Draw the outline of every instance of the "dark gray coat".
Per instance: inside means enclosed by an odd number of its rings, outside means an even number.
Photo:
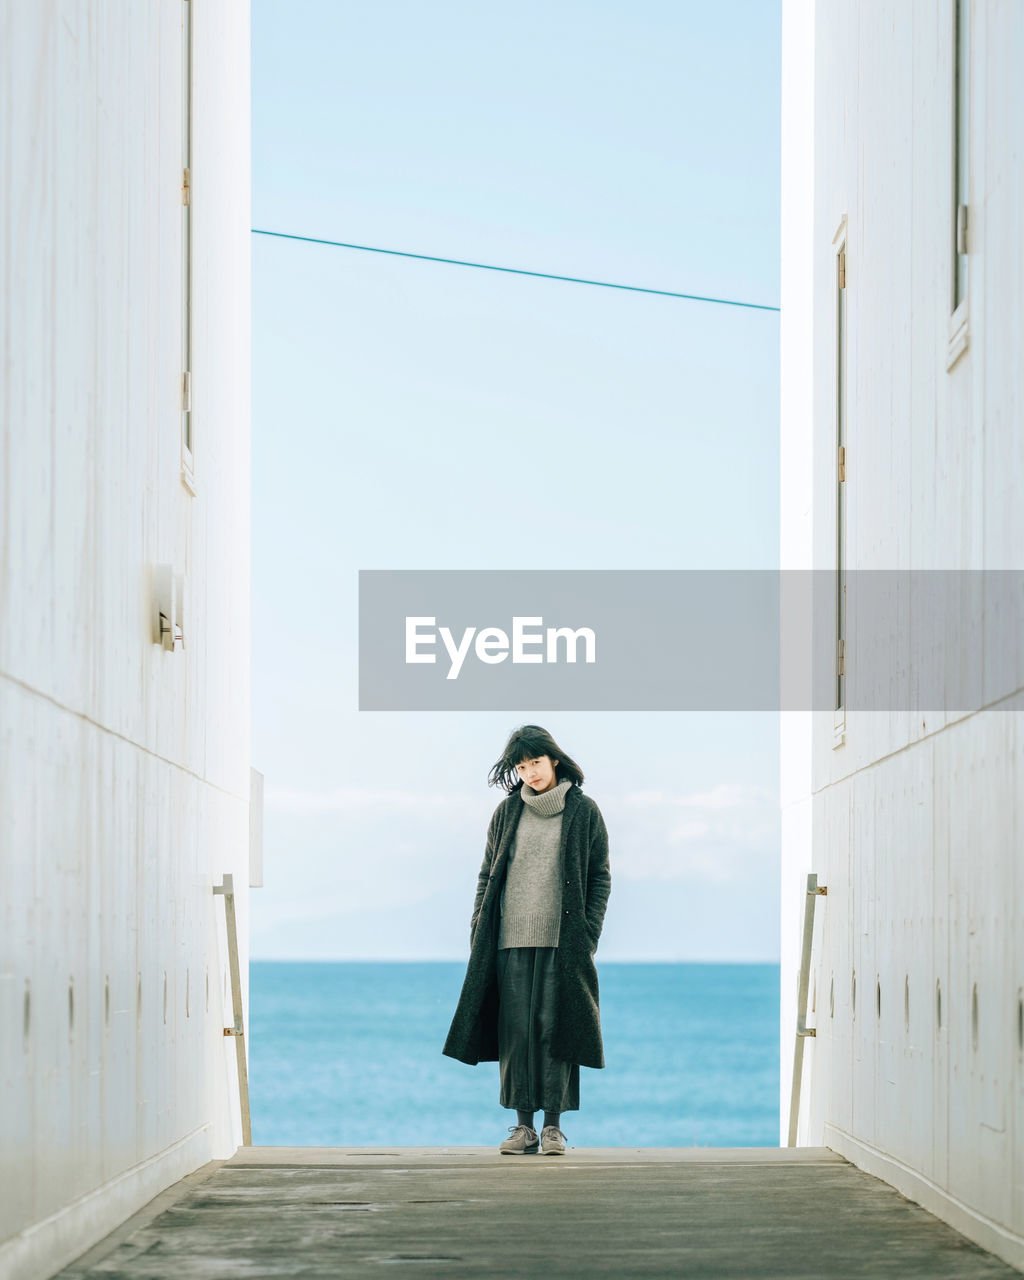
[[[556,958],[557,1004],[550,1049],[557,1059],[596,1068],[605,1066],[599,1014],[598,978],[594,958],[610,892],[607,827],[596,803],[575,784],[566,791],[559,852],[562,888],[562,913]],[[496,964],[501,895],[512,845],[524,804],[519,788],[497,805],[489,825],[485,854],[479,875],[471,925],[470,955],[462,990],[442,1053],[469,1064],[498,1059],[498,993]]]

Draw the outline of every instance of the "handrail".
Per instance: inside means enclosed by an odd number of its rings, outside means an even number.
[[[804,914],[802,951],[797,1001],[796,1031],[789,1119],[788,1146],[796,1146],[802,1078],[804,1039],[816,1036],[816,1029],[806,1027],[807,1002],[812,946],[816,896],[827,895],[827,886],[818,886],[816,873],[808,873]]]
[[[222,884],[213,886],[213,893],[224,895],[225,906],[234,1025],[223,1029],[224,1036],[232,1036],[235,1040],[241,1115],[243,1145],[252,1145],[251,1126],[244,1024],[233,885],[233,875],[225,872]]]

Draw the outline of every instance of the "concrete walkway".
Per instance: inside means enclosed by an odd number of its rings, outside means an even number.
[[[917,1205],[826,1148],[763,1148],[573,1149],[563,1157],[502,1157],[490,1148],[242,1148],[228,1161],[211,1163],[166,1191],[60,1274],[61,1280],[143,1276],[152,1280],[232,1280],[236,1277],[387,1277],[403,1274],[446,1280],[456,1277],[668,1277],[707,1280],[882,1278],[886,1280],[1019,1280],[1020,1273],[972,1243]]]

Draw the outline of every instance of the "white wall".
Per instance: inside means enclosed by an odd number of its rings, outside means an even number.
[[[235,873],[244,976],[247,970],[249,733],[249,15],[246,0],[192,1],[194,13],[193,141],[195,494],[181,480],[181,315],[182,0],[96,5],[89,0],[1,1],[0,16],[0,351],[2,355],[0,486],[0,1172],[0,1274],[44,1277],[78,1254],[167,1185],[212,1158],[228,1157],[241,1140],[233,1042],[221,1033],[231,1022],[223,900],[210,892],[226,870]],[[162,562],[185,575],[185,649],[167,653],[150,639],[150,574]]]
[[[993,652],[1011,631],[986,603],[964,614],[978,696],[975,711],[849,711],[843,745],[834,748],[831,711],[815,712],[808,733],[783,742],[783,791],[800,834],[788,863],[815,870],[829,897],[819,900],[814,963],[817,1037],[808,1043],[800,1141],[835,1148],[1020,1267],[1024,1263],[1024,1046],[1018,1029],[1024,980],[1024,694],[1020,652],[1010,681],[993,682]],[[783,353],[793,339],[782,395],[805,379],[813,397],[812,559],[816,568],[832,568],[835,552],[835,429],[833,237],[845,216],[848,236],[848,573],[871,569],[1024,569],[1024,361],[1024,250],[1020,233],[1024,186],[1020,141],[1024,134],[1024,6],[1016,0],[975,0],[971,9],[969,337],[967,350],[950,366],[952,0],[848,0],[814,6],[813,343],[802,342],[809,314],[783,311]],[[806,415],[788,415],[783,401],[783,484],[802,485]],[[807,3],[786,0],[785,59],[790,70],[803,57],[806,29],[793,18]],[[795,983],[799,936],[791,921],[783,921],[782,984]],[[867,643],[850,596],[848,679],[853,682]],[[791,1013],[782,1020],[783,1133],[788,1125],[788,1072],[794,1032]],[[937,641],[901,620],[908,662]],[[790,191],[807,175],[806,155],[789,145]],[[784,525],[783,557],[809,545]],[[810,858],[803,862],[806,807],[810,807]],[[803,264],[792,258],[790,288],[803,282]],[[942,1024],[937,1020],[937,983],[942,985]]]
[[[792,606],[788,584],[813,567],[813,371],[812,353],[814,78],[814,0],[787,0],[783,7],[781,133],[781,289],[780,370],[781,423],[780,456],[780,559],[783,618]],[[811,713],[784,707],[780,713],[781,889],[780,994],[780,1145],[787,1143],[795,1038],[797,993],[805,886],[811,866]],[[799,673],[809,665],[810,641],[786,627],[786,643],[780,646],[780,686],[787,691],[799,683]],[[805,1049],[804,1077],[814,1066]]]

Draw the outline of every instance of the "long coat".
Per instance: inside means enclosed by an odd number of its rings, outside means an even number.
[[[552,1026],[551,1052],[556,1059],[596,1068],[605,1066],[599,1014],[599,985],[594,959],[610,891],[607,827],[596,803],[574,783],[565,794],[559,853],[562,888],[562,911],[555,967],[557,997]],[[501,896],[515,834],[524,805],[519,788],[497,805],[488,828],[486,850],[479,874],[471,926],[470,956],[461,993],[442,1053],[469,1064],[498,1059],[498,1006],[497,951]]]

